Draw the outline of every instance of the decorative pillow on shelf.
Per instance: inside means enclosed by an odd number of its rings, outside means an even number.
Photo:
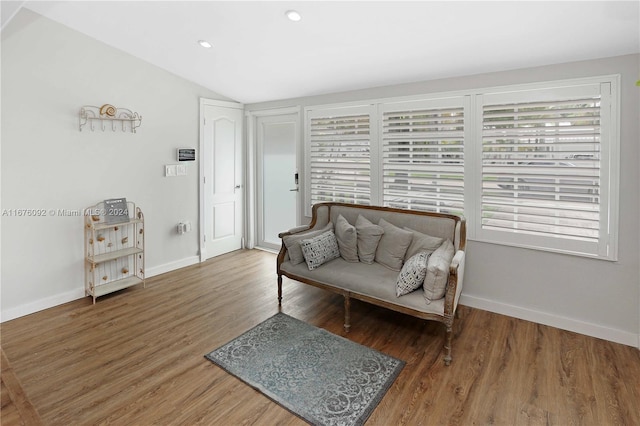
[[[333,224],[330,222],[322,228],[318,230],[304,232],[292,235],[283,236],[283,241],[287,249],[290,261],[294,266],[305,261],[302,250],[299,243],[304,239],[311,238],[333,229]]]
[[[428,258],[432,255],[428,252],[424,251],[418,253],[407,260],[403,266],[398,276],[396,284],[396,291],[397,297],[413,292],[423,285],[426,275]]]
[[[351,225],[342,215],[339,215],[335,224],[335,233],[341,257],[349,262],[359,262],[357,246],[357,232],[355,226]]]
[[[357,232],[357,244],[358,256],[361,263],[372,264],[375,258],[376,250],[381,237],[384,233],[384,229],[380,226],[374,224],[367,219],[360,215],[359,215],[356,221],[355,227]]]
[[[384,232],[379,242],[375,255],[375,261],[394,271],[400,271],[403,265],[406,252],[412,241],[413,235],[410,231],[404,230],[380,218],[378,225],[382,227]]]
[[[309,270],[315,269],[330,260],[340,257],[340,254],[335,234],[331,229],[321,234],[309,239],[305,239],[300,242],[301,249],[302,251]]]
[[[429,305],[432,300],[436,300],[444,297],[449,274],[449,268],[455,253],[455,249],[451,241],[446,239],[439,248],[432,253],[428,260],[427,267],[427,271],[423,287],[424,289],[424,297]]]
[[[415,255],[421,251],[433,252],[443,244],[443,238],[435,237],[414,230],[407,227],[404,227],[405,230],[412,232],[413,238],[405,256],[405,260],[407,260]]]

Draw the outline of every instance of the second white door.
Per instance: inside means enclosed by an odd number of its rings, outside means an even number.
[[[298,136],[298,114],[283,114],[257,117],[256,121],[258,169],[258,235],[257,242],[259,247],[278,249],[282,243],[277,234],[296,226],[298,218],[298,205],[299,183],[296,148]]]

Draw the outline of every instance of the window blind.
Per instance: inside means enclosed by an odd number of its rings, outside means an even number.
[[[383,202],[385,206],[400,208],[458,214],[464,214],[464,107],[460,106],[436,107],[389,111],[385,111],[382,116],[382,146]]]
[[[344,114],[328,111],[323,111],[308,120],[308,140],[310,176],[310,204],[329,201],[368,205],[371,203],[370,154],[370,117],[368,113],[358,113]]]
[[[570,94],[557,93],[539,100],[530,101],[523,95],[521,100],[515,100],[518,96],[508,95],[511,99],[488,101],[482,107],[482,164],[481,229],[520,233],[538,236],[598,243],[601,235],[601,96],[598,90],[585,90],[584,94],[572,89]]]
[[[619,76],[598,77],[507,86],[478,90],[440,93],[433,96],[377,99],[359,104],[335,104],[305,108],[305,213],[310,216],[313,203],[333,201],[465,215],[468,221],[469,239],[476,241],[613,260],[617,259],[619,189]]]

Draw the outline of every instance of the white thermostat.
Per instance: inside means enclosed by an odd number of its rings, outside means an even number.
[[[177,161],[195,161],[195,149],[189,148],[181,148],[177,149]]]

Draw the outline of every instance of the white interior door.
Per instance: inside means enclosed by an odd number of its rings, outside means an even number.
[[[204,223],[201,245],[201,261],[212,257],[242,248],[244,212],[243,193],[242,145],[243,111],[242,107],[226,106],[227,102],[201,102],[203,121],[203,179],[204,209],[203,213]]]
[[[259,247],[278,249],[282,243],[277,234],[296,226],[298,219],[298,198],[299,192],[296,149],[298,136],[298,114],[284,114],[257,117],[256,121],[258,169],[258,201],[257,205],[258,213],[257,242]]]

